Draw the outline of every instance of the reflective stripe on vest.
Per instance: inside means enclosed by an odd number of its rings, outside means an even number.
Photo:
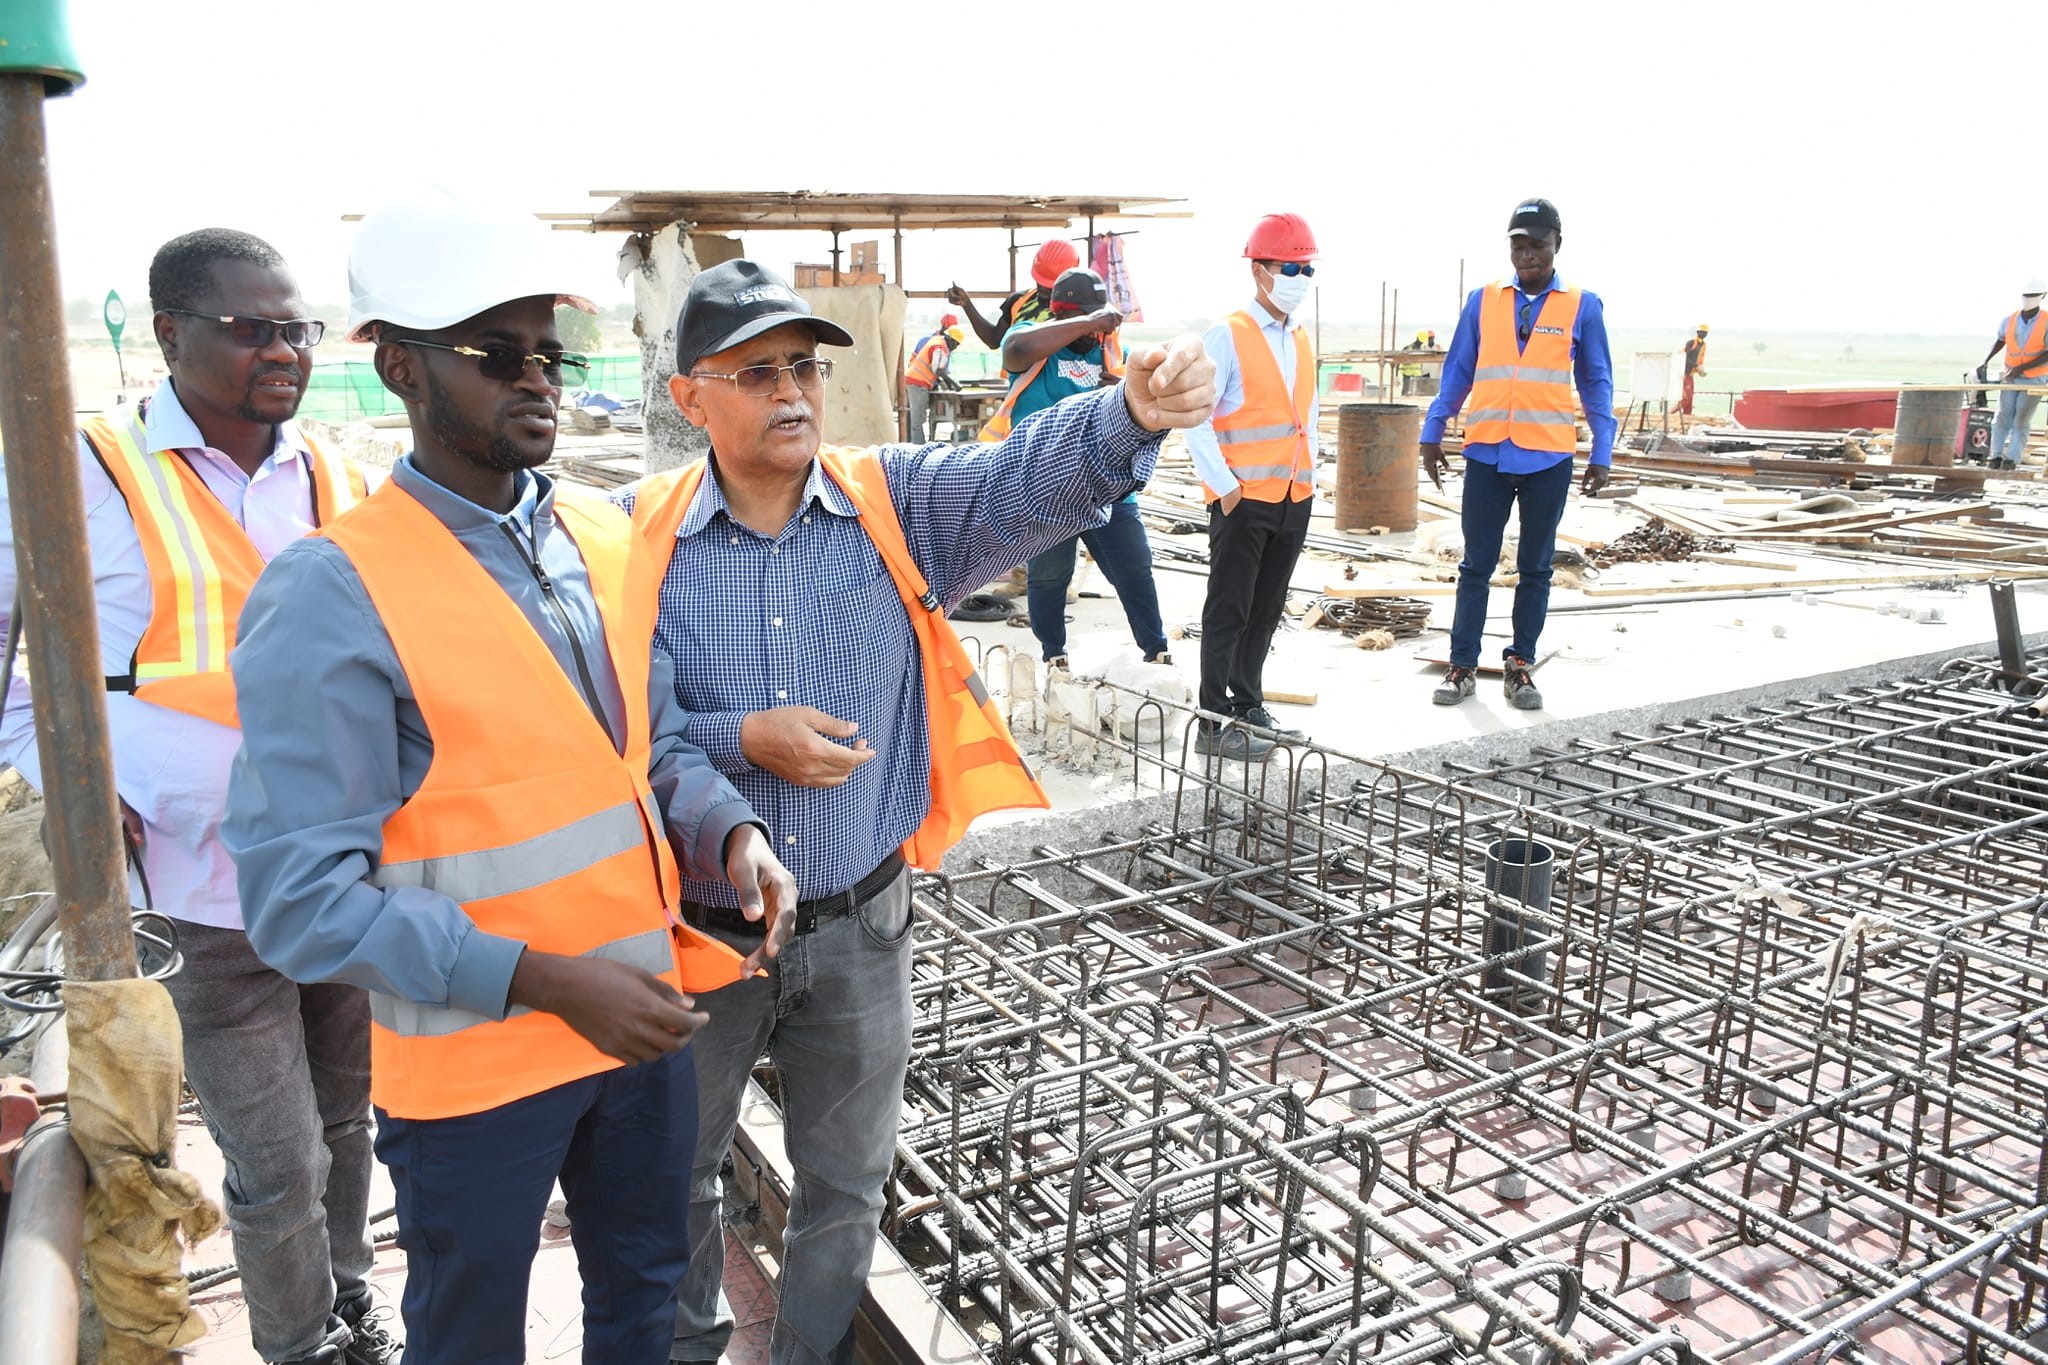
[[[1483,291],[1478,314],[1479,329],[1477,355],[1464,423],[1464,437],[1468,444],[1512,443],[1525,450],[1570,454],[1576,448],[1576,417],[1572,381],[1572,337],[1582,294],[1561,284],[1547,294],[1534,321],[1526,347],[1518,345],[1516,312],[1518,291],[1513,282],[1499,282]]]
[[[978,434],[978,439],[986,444],[1003,441],[1014,428],[1016,404],[1043,371],[1053,357],[1049,356],[1036,362],[1026,371],[1012,375],[1010,386],[999,408],[984,424]],[[1108,334],[1102,341],[1104,375],[1121,380],[1125,372],[1125,362],[1119,329]]]
[[[1314,470],[1308,433],[1315,391],[1315,358],[1304,328],[1290,329],[1296,353],[1295,381],[1290,391],[1260,325],[1242,309],[1227,318],[1243,387],[1243,402],[1229,414],[1213,419],[1212,427],[1226,462],[1245,499],[1275,503],[1305,500],[1313,495]],[[1204,486],[1205,498],[1215,502],[1219,493]]]
[[[936,371],[934,350],[942,351],[946,350],[946,338],[942,335],[930,340],[916,350],[906,370],[905,379],[906,384],[927,388],[934,386]]]
[[[680,878],[650,784],[649,653],[657,586],[640,575],[630,526],[614,507],[558,492],[554,511],[582,557],[624,706],[624,733],[616,744],[519,607],[446,527],[398,484],[391,482],[323,531],[353,564],[388,635],[434,744],[422,783],[387,820],[369,882],[391,892],[437,892],[457,901],[480,931],[520,941],[536,952],[630,960],[680,991],[709,990],[738,979],[739,955],[725,945],[674,922]],[[620,1065],[552,1014],[514,1010],[503,1019],[372,994],[372,1100],[392,1115],[422,1119],[477,1113]]]
[[[1048,796],[1036,781],[909,549],[888,487],[885,467],[873,451],[826,447],[818,455],[821,466],[856,506],[862,528],[884,562],[912,625],[920,655],[931,757],[930,806],[923,824],[900,847],[907,863],[922,869],[935,869],[977,816],[998,809],[1051,807]],[[658,590],[675,551],[677,533],[701,485],[707,463],[699,461],[684,468],[650,476],[638,484],[632,520],[648,562],[643,576]]]
[[[174,450],[149,451],[142,412],[131,409],[121,421],[102,414],[81,429],[90,448],[122,496],[134,523],[151,583],[151,616],[133,653],[127,678],[109,680],[110,689],[130,691],[143,700],[233,727],[238,725],[229,661],[241,610],[265,561],[248,535],[195,470]],[[323,452],[308,437],[315,526],[346,511],[366,496],[363,471]]]
[[[2038,309],[2023,341],[2018,330],[2022,320],[2018,311],[2008,317],[2004,334],[2008,368],[2018,372],[2021,377],[2033,378],[2048,370],[2048,329],[2048,308]]]

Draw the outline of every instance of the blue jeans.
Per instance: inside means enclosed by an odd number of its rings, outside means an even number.
[[[911,1038],[910,961],[911,891],[908,871],[851,915],[823,919],[813,932],[794,938],[768,968],[768,974],[695,996],[710,1021],[694,1035],[702,1111],[689,1214],[692,1249],[674,1320],[673,1361],[715,1361],[725,1349],[736,1321],[721,1289],[724,1261],[721,1164],[730,1146],[747,1080],[765,1051],[778,1076],[788,1158],[794,1168],[770,1365],[853,1365],[855,1315],[867,1281],[895,1151]],[[759,945],[761,937],[713,928],[706,931],[747,953]]]
[[[1111,507],[1109,524],[1067,540],[1032,558],[1028,563],[1027,600],[1031,625],[1046,660],[1066,654],[1065,597],[1076,564],[1076,542],[1084,543],[1118,595],[1134,639],[1148,658],[1168,650],[1153,574],[1149,543],[1136,504],[1122,500]]]
[[[583,1287],[582,1360],[592,1365],[665,1365],[672,1333],[676,1287],[688,1259],[689,1160],[697,1135],[696,1081],[691,1047],[660,1060],[611,1070],[473,1115],[431,1120],[400,1119],[379,1111],[376,1151],[391,1173],[407,1273],[403,1302],[407,1365],[517,1365],[526,1360],[527,1289],[546,1205],[557,1178],[563,1189]]]
[[[1449,655],[1454,666],[1475,667],[1487,612],[1489,582],[1497,564],[1510,511],[1519,502],[1520,531],[1513,613],[1513,642],[1504,654],[1535,662],[1537,641],[1546,619],[1556,535],[1572,483],[1573,461],[1567,457],[1546,469],[1524,474],[1500,474],[1494,464],[1469,459],[1465,462],[1461,523],[1466,548],[1459,573]]]
[[[2005,390],[1998,394],[1998,407],[1991,434],[1988,461],[1993,464],[2003,463],[2016,466],[2021,460],[2035,412],[2042,400],[2042,395]],[[2012,381],[2040,386],[2048,384],[2048,378]]]

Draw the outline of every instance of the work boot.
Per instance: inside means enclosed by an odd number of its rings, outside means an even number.
[[[1069,656],[1065,654],[1059,654],[1044,660],[1045,666],[1049,673],[1056,671],[1062,674],[1071,674],[1071,669]]]
[[[1198,754],[1248,762],[1265,758],[1275,747],[1274,741],[1253,734],[1242,728],[1221,729],[1204,726],[1198,729],[1194,747]]]
[[[1458,705],[1473,694],[1476,688],[1476,670],[1467,666],[1452,665],[1447,667],[1442,679],[1432,694],[1432,703],[1442,706]]]
[[[1299,729],[1281,726],[1269,710],[1262,705],[1253,707],[1243,714],[1242,719],[1249,725],[1264,731],[1278,738],[1290,740],[1304,738],[1306,733]]]
[[[393,1336],[387,1324],[395,1318],[394,1310],[388,1306],[374,1306],[370,1294],[365,1293],[347,1301],[336,1305],[334,1311],[350,1330],[351,1338],[338,1359],[348,1365],[398,1365],[403,1352],[403,1343]]]
[[[1154,654],[1146,656],[1144,662],[1148,664],[1172,667],[1174,661],[1169,651],[1162,650]]]
[[[1515,709],[1528,710],[1541,710],[1543,705],[1541,693],[1532,681],[1528,661],[1517,656],[1509,655],[1504,660],[1504,677],[1503,688],[1504,696]]]

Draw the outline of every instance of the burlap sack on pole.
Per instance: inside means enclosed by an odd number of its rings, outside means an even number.
[[[182,1088],[182,1038],[170,996],[158,981],[68,982],[63,989],[70,1049],[69,1094],[72,1134],[89,1166],[85,1237],[87,1276],[108,1334],[103,1365],[133,1365],[161,1360],[163,1350],[184,1347],[203,1335],[203,1321],[190,1307],[179,1236],[190,1244],[217,1229],[223,1215],[192,1177],[172,1167],[177,1112]]]

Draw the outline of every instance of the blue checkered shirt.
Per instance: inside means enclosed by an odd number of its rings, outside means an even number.
[[[765,537],[734,519],[715,479],[705,479],[678,529],[678,544],[662,585],[655,643],[675,661],[676,693],[690,717],[686,738],[706,752],[765,821],[804,899],[853,887],[921,825],[930,807],[930,750],[923,679],[910,620],[879,554],[861,528],[852,504],[814,461],[800,507],[777,536]],[[1134,423],[1119,387],[1070,399],[1022,422],[1002,445],[885,446],[879,452],[908,546],[932,587],[948,607],[1029,558],[1107,520],[1104,510],[1149,479],[1162,439]],[[798,787],[750,764],[740,752],[739,725],[748,712],[804,704],[850,721],[879,753],[837,788]],[[731,885],[685,878],[683,895],[719,907],[737,904]],[[635,496],[629,487],[614,497],[630,511]]]

